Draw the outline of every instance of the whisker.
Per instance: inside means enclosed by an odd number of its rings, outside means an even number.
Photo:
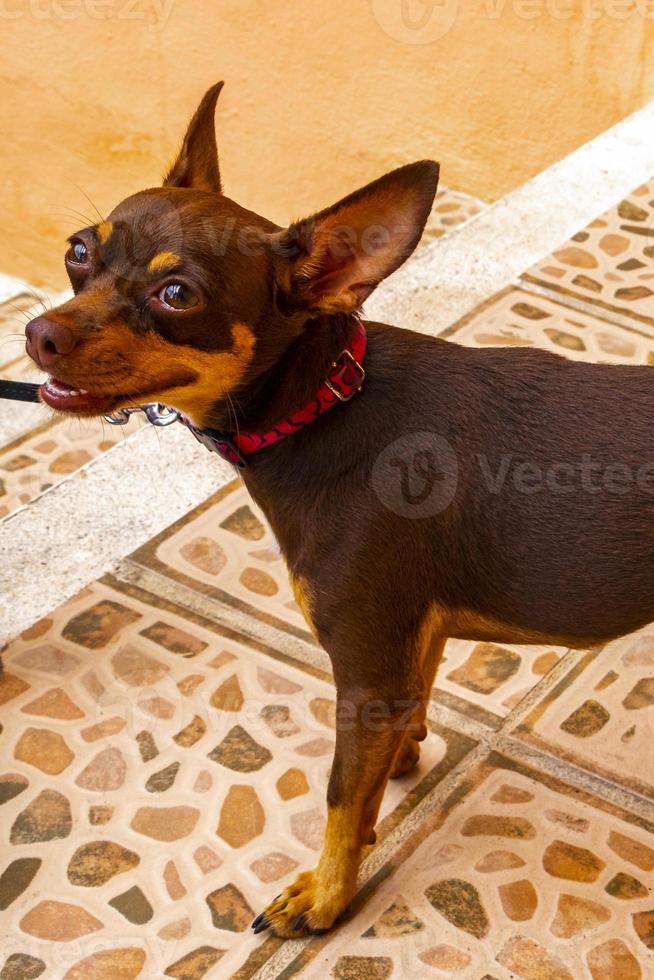
[[[230,393],[226,393],[226,400],[228,408],[229,413],[233,417],[235,430],[235,431],[238,436],[239,430],[238,419],[235,406]]]
[[[11,343],[24,343],[25,341],[24,336],[17,335],[15,336],[7,337],[3,338],[0,342],[0,347],[2,347],[6,344]]]
[[[16,318],[18,320],[26,326],[31,322],[32,317],[30,317],[26,310],[14,309],[14,315]]]
[[[33,288],[28,285],[27,290],[34,300],[36,306],[39,306],[43,312],[46,312],[53,307],[50,300],[38,294]]]
[[[89,196],[86,191],[74,182],[72,182],[79,192],[83,194],[93,210],[97,214],[100,224],[106,220]]]
[[[57,207],[50,207],[46,210],[51,214],[60,218],[65,218],[70,221],[74,219],[76,228],[79,228],[80,220],[84,227],[94,226],[97,222],[95,215],[91,215],[73,208],[58,205]]]

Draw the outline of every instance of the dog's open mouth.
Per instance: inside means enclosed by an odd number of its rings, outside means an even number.
[[[76,389],[64,382],[54,377],[49,377],[40,389],[41,399],[54,410],[70,413],[96,416],[110,414],[117,406],[137,405],[152,400],[142,393],[131,396],[115,394],[94,394],[84,389]]]

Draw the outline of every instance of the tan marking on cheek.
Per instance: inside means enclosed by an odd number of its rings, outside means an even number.
[[[149,272],[154,273],[161,272],[174,269],[181,265],[181,258],[176,253],[169,251],[162,251],[153,257],[148,264],[147,268]]]
[[[217,353],[196,350],[192,347],[172,344],[156,334],[136,335],[126,324],[115,322],[106,326],[100,335],[75,355],[75,373],[82,377],[89,390],[98,394],[146,394],[149,401],[160,400],[183,411],[197,424],[202,425],[213,404],[234,389],[240,382],[252,358],[256,342],[255,335],[246,324],[235,323],[232,329],[233,346],[230,350]],[[112,366],[109,375],[103,367],[99,372],[97,366],[110,362]]]
[[[108,221],[102,221],[96,228],[98,239],[101,245],[105,245],[113,231],[113,224]]]
[[[253,356],[256,340],[254,333],[246,324],[236,323],[232,327],[233,346],[228,352],[213,352],[197,351],[190,347],[175,348],[177,362],[194,371],[198,379],[193,384],[172,393],[178,400],[172,404],[186,412],[196,425],[206,424],[206,418],[213,404],[235,390],[243,378]]]

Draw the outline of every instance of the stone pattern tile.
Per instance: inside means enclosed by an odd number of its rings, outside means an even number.
[[[484,206],[482,202],[469,195],[443,188],[437,194],[421,240],[421,246],[425,245],[438,238],[442,237],[455,227],[459,226],[482,211]]]
[[[49,423],[0,450],[0,518],[7,516],[19,507],[28,503],[41,493],[120,441],[124,437],[123,430],[98,420],[63,420]]]
[[[543,296],[513,287],[508,287],[449,328],[442,336],[469,346],[527,346],[545,349],[576,360],[625,364],[654,364],[654,338],[637,324],[631,329],[600,319]]]
[[[92,585],[7,646],[0,683],[1,726],[0,743],[0,907],[3,922],[0,976],[101,977],[105,978],[230,976],[262,943],[248,928],[253,917],[298,871],[315,865],[324,827],[325,793],[334,740],[334,689],[328,680],[288,665],[275,654],[140,592],[102,582]],[[447,737],[431,732],[419,771],[391,784],[381,815],[393,823],[396,806],[404,813],[433,767],[449,766]]]
[[[601,650],[587,653],[531,712],[518,727],[517,732],[529,741],[544,746],[583,767],[629,787],[654,800],[654,768],[652,764],[652,746],[654,739],[654,628],[650,627],[608,644]]]
[[[514,709],[542,678],[552,670],[566,651],[563,647],[554,646],[493,644],[451,639],[447,643],[438,673],[434,694],[435,698],[457,706],[465,713],[471,703],[488,712],[488,720],[491,725],[502,720]]]
[[[263,515],[254,503],[240,480],[236,480],[146,544],[130,557],[135,563],[150,567],[172,579],[220,601],[226,601],[256,617],[274,621],[280,627],[295,635],[299,632],[307,641],[313,641],[303,616],[293,597],[285,565],[273,535]]]
[[[626,198],[575,235],[565,244],[528,270],[522,277],[525,282],[534,283],[582,303],[586,308],[610,319],[614,314],[654,327],[654,180],[639,187]]]
[[[545,784],[532,771],[512,769],[507,761],[496,757],[477,774],[468,775],[469,792],[464,799],[450,799],[420,835],[424,838],[412,855],[385,877],[365,906],[326,943],[314,942],[284,974],[285,978],[301,973],[304,978],[350,980],[388,978],[423,980],[447,976],[470,980],[592,980],[636,980],[654,975],[654,901],[651,872],[654,867],[654,841],[651,835],[595,801],[558,784]]]

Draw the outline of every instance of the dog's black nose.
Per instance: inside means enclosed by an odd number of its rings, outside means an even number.
[[[44,370],[49,371],[61,355],[69,354],[77,344],[77,339],[71,330],[63,324],[49,319],[45,316],[39,316],[30,322],[26,328],[26,351],[39,367]]]

